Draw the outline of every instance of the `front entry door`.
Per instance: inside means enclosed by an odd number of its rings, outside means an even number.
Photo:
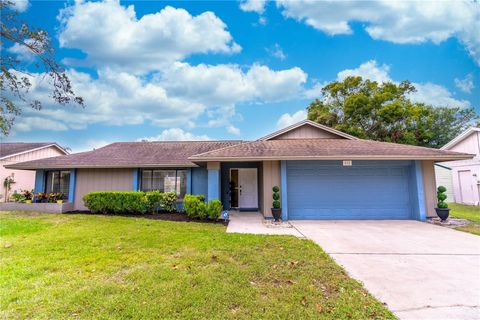
[[[257,168],[246,168],[244,169],[238,169],[238,182],[239,208],[258,208],[258,196],[257,173]]]

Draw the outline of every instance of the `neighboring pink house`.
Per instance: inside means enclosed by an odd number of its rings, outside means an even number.
[[[473,159],[444,162],[439,163],[443,168],[436,168],[437,178],[437,185],[440,177],[445,178],[444,181],[450,177],[453,189],[453,201],[457,203],[472,205],[480,205],[480,128],[471,127],[441,148],[442,150],[446,150],[472,154],[476,155]],[[441,170],[449,167],[450,170]]]
[[[30,143],[16,142],[14,143],[0,143],[0,202],[5,202],[5,197],[6,191],[4,187],[4,181],[8,176],[12,177],[15,182],[11,187],[9,194],[9,197],[15,190],[19,192],[22,190],[31,190],[34,188],[35,178],[35,172],[24,170],[18,170],[6,169],[4,166],[20,162],[65,155],[69,153],[57,144],[52,142],[42,143]]]

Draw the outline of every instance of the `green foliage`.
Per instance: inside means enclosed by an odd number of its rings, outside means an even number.
[[[164,193],[163,194],[163,198],[161,206],[162,210],[169,212],[173,212],[176,211],[176,206],[177,196],[176,192],[166,192]]]
[[[445,193],[447,189],[443,186],[439,186],[437,189],[437,197],[438,201],[437,206],[439,208],[448,208],[448,204],[445,202],[443,201],[447,199],[447,195]]]
[[[437,193],[437,199],[441,201],[443,201],[447,199],[447,195],[443,193],[439,193],[438,195]]]
[[[16,202],[21,202],[25,200],[24,196],[16,191],[14,191],[14,193],[12,195],[12,199]]]
[[[437,188],[437,192],[442,193],[446,192],[447,191],[446,187],[442,186],[440,186]]]
[[[164,198],[164,194],[157,190],[153,190],[155,191],[150,191],[145,193],[145,200],[148,212],[158,212],[158,210],[162,207],[162,203]]]
[[[282,206],[281,205],[280,201],[276,200],[272,203],[273,208],[278,209]]]
[[[93,213],[137,213],[142,214],[147,212],[147,205],[145,195],[145,193],[141,191],[101,191],[99,192],[95,192],[87,193],[83,198],[85,206]]]
[[[272,189],[273,192],[272,197],[274,201],[273,200],[272,206],[277,209],[281,207],[281,204],[279,200],[280,198],[279,190],[280,192],[280,190],[278,186],[274,186]]]
[[[207,205],[204,200],[206,198],[202,195],[185,195],[184,198],[184,206],[187,216],[193,219],[204,219],[208,216]]]
[[[220,217],[223,210],[223,206],[220,200],[210,200],[207,205],[207,207],[208,217],[213,220],[217,220]]]
[[[322,88],[323,98],[314,100],[308,107],[308,119],[331,127],[349,134],[365,139],[432,147],[439,148],[451,140],[461,132],[474,123],[478,118],[474,108],[463,108],[446,106],[436,107],[419,103],[414,103],[409,99],[409,95],[417,90],[409,81],[404,81],[399,84],[388,82],[380,84],[374,81],[365,80],[360,77],[348,77],[342,81],[333,81]]]
[[[448,204],[445,202],[441,201],[440,203],[439,201],[437,207],[440,208],[448,208]]]
[[[220,200],[211,200],[207,203],[205,203],[205,197],[202,195],[185,195],[184,200],[184,206],[187,216],[193,219],[200,219],[202,220],[208,218],[215,220],[219,218],[223,209],[223,206]]]

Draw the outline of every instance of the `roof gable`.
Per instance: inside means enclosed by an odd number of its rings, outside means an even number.
[[[359,139],[355,137],[342,132],[324,125],[319,124],[307,119],[272,133],[266,136],[259,139],[259,140],[264,141],[272,140],[299,139],[346,139],[355,140]]]
[[[14,143],[0,143],[0,159],[4,159],[12,157],[29,152],[51,147],[55,147],[64,154],[68,154],[68,152],[64,149],[54,142],[38,143],[34,143],[16,142]]]
[[[480,132],[480,128],[475,127],[471,127],[469,128],[460,134],[449,142],[447,144],[440,148],[442,150],[449,150],[453,148],[454,146],[468,138],[470,135],[476,132]]]

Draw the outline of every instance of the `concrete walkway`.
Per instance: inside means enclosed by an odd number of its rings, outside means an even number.
[[[266,221],[263,217],[263,215],[258,212],[246,212],[230,211],[230,221],[227,228],[227,233],[242,233],[259,234],[282,235],[291,235],[299,237],[304,237],[289,223],[283,223],[277,226],[270,221]]]
[[[480,237],[470,234],[442,227],[415,221],[291,221],[292,225],[304,235],[318,244],[344,268],[354,278],[362,282],[370,293],[383,302],[401,319],[480,319]]]

